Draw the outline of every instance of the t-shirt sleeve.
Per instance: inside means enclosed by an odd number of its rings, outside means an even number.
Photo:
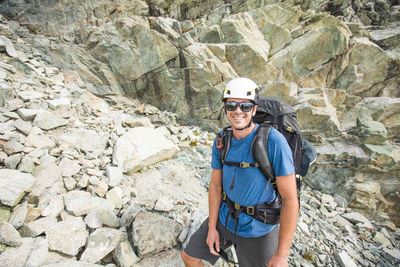
[[[287,143],[286,139],[281,133],[272,128],[268,140],[268,151],[273,170],[274,170],[275,176],[282,176],[289,175],[295,173],[294,163],[291,150],[288,143]]]
[[[220,151],[217,147],[216,143],[216,139],[215,139],[213,144],[212,153],[212,160],[211,165],[212,169],[222,169],[222,165],[220,157]]]

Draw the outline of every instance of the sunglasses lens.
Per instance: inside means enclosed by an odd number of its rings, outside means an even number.
[[[244,112],[248,112],[252,110],[253,106],[253,104],[252,103],[248,103],[244,102],[246,103],[240,103],[240,109]]]
[[[238,104],[239,103],[233,102],[226,102],[225,107],[227,111],[232,111],[236,110],[236,108]]]

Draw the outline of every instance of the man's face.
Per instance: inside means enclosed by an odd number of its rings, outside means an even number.
[[[225,107],[227,118],[231,126],[235,129],[242,129],[246,127],[250,124],[251,119],[255,112],[257,108],[257,106],[252,107],[250,111],[247,112],[242,110],[239,106],[238,104],[235,109],[236,110],[230,111],[226,108],[230,103],[227,102],[242,103],[252,103],[250,100],[246,99],[228,98],[225,104]]]

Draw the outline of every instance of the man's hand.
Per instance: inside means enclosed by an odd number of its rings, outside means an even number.
[[[288,267],[287,258],[283,256],[277,255],[279,254],[274,254],[271,258],[268,264],[268,267]]]
[[[210,251],[210,253],[214,255],[219,256],[220,246],[219,238],[219,234],[217,230],[209,228],[208,234],[207,237],[206,242],[209,247]]]

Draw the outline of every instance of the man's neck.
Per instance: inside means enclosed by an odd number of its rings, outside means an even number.
[[[234,129],[232,126],[232,133],[234,138],[238,140],[242,139],[249,135],[254,129],[255,127],[255,123],[251,123],[250,127],[246,127],[245,129],[241,130]]]

